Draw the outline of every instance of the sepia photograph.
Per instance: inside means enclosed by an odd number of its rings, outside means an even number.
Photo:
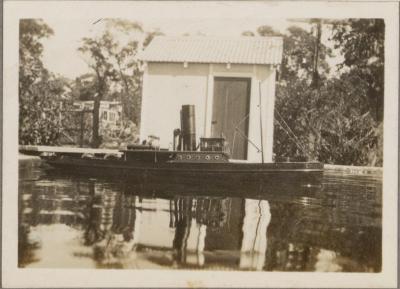
[[[270,287],[364,287],[397,286],[397,230],[398,48],[398,3],[329,3],[324,1],[282,4],[272,1],[161,1],[57,1],[5,1],[3,176],[3,273],[8,286],[115,287],[209,287],[213,286]],[[87,281],[87,273],[102,278]],[[309,14],[297,8],[309,5]],[[346,276],[336,283],[325,283]],[[122,278],[113,283],[111,276]]]

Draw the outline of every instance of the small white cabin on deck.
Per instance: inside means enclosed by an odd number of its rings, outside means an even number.
[[[169,37],[162,36],[154,38],[147,48],[140,54],[139,59],[146,63],[143,78],[143,87],[140,132],[141,140],[145,140],[149,134],[160,137],[160,147],[171,147],[173,140],[173,130],[180,127],[180,114],[181,106],[186,104],[195,105],[196,137],[225,137],[233,159],[242,159],[254,162],[262,162],[261,149],[263,147],[264,161],[272,161],[274,108],[276,70],[282,59],[282,37],[239,37],[235,38],[205,37]],[[261,115],[259,105],[261,102]],[[261,134],[263,141],[261,146]]]

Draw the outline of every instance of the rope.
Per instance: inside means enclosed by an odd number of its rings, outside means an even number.
[[[306,156],[310,155],[308,149],[307,151],[306,147],[300,140],[293,131],[279,112],[276,108],[274,109],[281,120],[285,125],[286,129],[279,120],[275,119],[275,120],[285,132],[288,136],[295,144]],[[260,148],[259,148],[248,138],[246,136],[239,128],[240,125],[248,118],[250,113],[249,113],[239,121],[235,127],[235,130],[233,138],[232,149],[232,153],[234,152],[235,142],[237,133],[242,137],[246,139],[252,146],[256,148],[258,152],[261,152]]]
[[[276,118],[275,120],[286,133],[288,136],[296,145],[304,154],[308,156],[309,155],[308,153],[302,145],[296,141],[296,139],[291,136],[288,132]]]
[[[238,127],[249,117],[249,113],[244,117],[242,118],[235,127],[235,130],[233,138],[232,147],[232,154],[234,153],[235,143],[237,131]],[[233,125],[235,124],[233,123],[232,123]]]
[[[250,144],[256,148],[258,152],[262,152],[261,151],[250,139],[246,137],[244,133],[242,132],[237,128],[234,130],[237,131],[239,134],[240,135],[247,140]]]
[[[291,129],[289,125],[286,122],[277,109],[275,107],[275,111],[276,111],[278,115],[284,123],[289,131],[290,132],[291,132],[293,137],[294,137],[295,140],[298,145],[302,145],[301,146],[303,150],[304,153],[306,150],[302,143],[300,141],[295,134]],[[284,129],[285,130],[282,125],[281,124],[282,129]]]

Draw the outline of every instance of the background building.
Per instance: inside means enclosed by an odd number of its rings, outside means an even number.
[[[118,101],[100,101],[100,109],[99,111],[101,127],[103,128],[107,127],[111,129],[119,129],[121,122],[122,104]],[[93,111],[94,101],[75,101],[73,104],[74,109],[85,111]]]

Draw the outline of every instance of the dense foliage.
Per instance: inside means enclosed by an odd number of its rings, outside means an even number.
[[[331,48],[324,45],[319,41],[317,31],[320,21],[312,22],[314,29],[310,32],[298,27],[289,27],[284,35],[267,26],[260,27],[256,32],[261,36],[282,36],[284,40],[283,59],[277,84],[276,98],[274,151],[277,157],[304,158],[313,159],[328,163],[355,165],[382,165],[383,125],[383,73],[384,57],[383,53],[384,37],[384,24],[382,20],[368,19],[337,21],[326,24],[331,31]],[[326,59],[332,56],[332,49],[336,49],[345,59],[338,65],[335,73],[331,73]],[[247,31],[244,35],[251,36],[256,34]],[[314,62],[317,48],[318,61]],[[319,80],[315,84],[315,76]]]
[[[334,31],[332,38],[335,44],[335,48],[339,49],[344,58],[344,62],[340,64],[340,68],[347,68],[349,75],[354,75],[353,83],[358,82],[366,91],[360,95],[367,106],[366,109],[370,111],[375,120],[382,121],[383,117],[384,89],[384,33],[385,27],[383,19],[350,19],[345,21],[336,22],[333,29]]]
[[[20,21],[19,52],[19,140],[21,144],[41,144],[46,145],[55,144],[60,134],[61,121],[60,112],[60,102],[65,91],[65,80],[62,78],[57,78],[44,67],[42,61],[43,46],[40,39],[50,37],[53,33],[52,29],[41,20],[31,19],[23,19]]]

